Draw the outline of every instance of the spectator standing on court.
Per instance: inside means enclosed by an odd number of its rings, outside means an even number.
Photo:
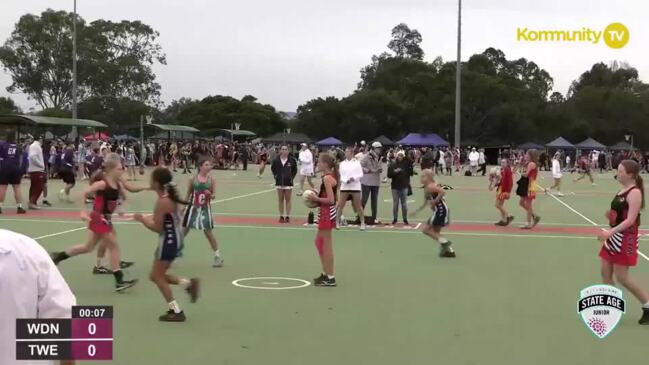
[[[403,222],[406,226],[409,224],[407,219],[408,215],[407,206],[407,200],[410,184],[410,177],[412,176],[413,172],[412,166],[409,160],[405,157],[405,153],[403,151],[399,151],[396,155],[396,160],[389,164],[387,174],[391,181],[391,187],[393,207],[393,218],[392,225],[396,224],[398,220],[399,205],[401,205]]]
[[[382,144],[378,141],[371,144],[372,149],[365,155],[361,161],[361,165],[363,169],[363,177],[361,178],[362,190],[362,200],[364,212],[367,212],[366,207],[367,201],[371,198],[371,211],[372,213],[368,220],[367,214],[366,219],[367,224],[373,225],[380,222],[377,221],[378,198],[381,179],[380,177],[383,170],[381,166],[381,160]]]
[[[6,230],[0,229],[0,277],[2,281],[0,288],[0,351],[0,364],[6,365],[33,364],[54,365],[54,361],[16,361],[16,318],[70,318],[72,306],[76,305],[76,298],[62,276],[45,249],[34,240],[26,236]],[[61,364],[73,364],[73,361],[62,361]]]
[[[480,155],[477,151],[476,148],[472,148],[472,149],[468,156],[469,164],[470,169],[472,176],[476,175],[480,157]]]
[[[290,217],[292,206],[292,196],[293,182],[297,172],[297,161],[289,154],[288,145],[282,145],[280,149],[280,154],[272,161],[271,168],[272,173],[275,179],[275,185],[277,190],[279,210],[280,215],[279,222],[282,223],[290,223]]]
[[[34,141],[29,147],[28,156],[28,167],[27,171],[30,177],[29,202],[29,209],[40,209],[38,205],[38,200],[43,191],[45,183],[46,185],[45,164],[43,157],[43,152],[41,146],[40,138]],[[46,199],[43,202],[44,205],[49,205]]]
[[[306,179],[311,189],[316,189],[312,181],[312,178],[314,174],[314,160],[313,155],[311,151],[306,143],[301,143],[301,149],[299,153],[299,160],[300,167],[299,172],[300,186],[300,190],[297,195],[300,196],[304,193],[304,185]]]

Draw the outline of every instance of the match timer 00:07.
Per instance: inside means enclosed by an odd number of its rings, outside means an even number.
[[[17,360],[112,360],[113,354],[113,306],[73,306],[71,319],[16,319],[16,354]]]

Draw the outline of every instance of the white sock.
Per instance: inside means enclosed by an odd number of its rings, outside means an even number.
[[[220,249],[218,249],[214,251],[214,256],[216,257],[220,257],[221,255]]]
[[[327,279],[333,279],[336,277],[333,275],[325,275],[329,278]]]
[[[645,309],[649,309],[649,302],[648,302],[644,304],[643,307]]]
[[[441,244],[445,244],[449,242],[445,237],[440,237],[438,242]]]
[[[96,267],[100,267],[103,266],[103,259],[105,258],[101,257],[97,257],[96,263]]]
[[[180,308],[178,304],[174,299],[173,301],[169,302],[168,305],[170,310],[174,311],[174,313],[179,313],[181,312]]]
[[[190,280],[185,278],[180,278],[179,281],[179,285],[183,288],[188,288],[190,284]]]

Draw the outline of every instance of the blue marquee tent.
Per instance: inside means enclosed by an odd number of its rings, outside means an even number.
[[[397,144],[413,146],[449,146],[449,143],[440,137],[436,134],[432,133],[428,134],[415,133],[411,133],[406,136],[400,140],[396,142]]]

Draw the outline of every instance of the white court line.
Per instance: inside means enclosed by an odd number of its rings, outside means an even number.
[[[477,237],[485,236],[496,237],[534,238],[561,239],[585,239],[592,240],[593,236],[556,235],[522,234],[509,234],[505,232],[499,233],[475,232],[462,232],[446,231],[446,235]],[[239,225],[218,225],[217,228],[232,229],[280,230],[297,231],[312,231],[311,227],[291,227],[283,226],[279,227],[271,226]],[[363,232],[357,230],[352,228],[341,228],[338,232],[349,232],[361,234],[375,233],[378,234],[420,234],[422,233],[414,230],[403,230],[399,231],[383,229],[369,229]],[[58,223],[77,224],[77,221],[53,220],[8,219],[1,218],[0,221],[32,221],[52,223]],[[51,237],[84,229],[87,227],[78,228],[41,237],[35,239]],[[114,221],[113,224],[122,225],[142,225],[138,222],[120,221]]]
[[[421,222],[417,223],[417,224],[414,229],[419,229],[420,228],[422,223]]]
[[[600,227],[600,225],[593,221],[564,202],[552,194],[548,194],[558,202],[570,210],[574,213],[581,217],[592,225],[596,227]],[[649,261],[649,256],[646,255],[638,249],[638,254],[646,260]]]
[[[214,200],[211,204],[220,203],[233,200],[249,197],[266,193],[277,190],[275,189],[266,189],[268,190],[264,190],[252,193],[241,195],[223,199],[218,200]]]
[[[64,231],[59,232],[41,236],[33,238],[34,240],[38,240],[48,238],[57,236],[82,230],[86,229],[87,227],[83,226],[85,227],[81,227]],[[77,223],[79,222],[75,222],[73,223]]]

